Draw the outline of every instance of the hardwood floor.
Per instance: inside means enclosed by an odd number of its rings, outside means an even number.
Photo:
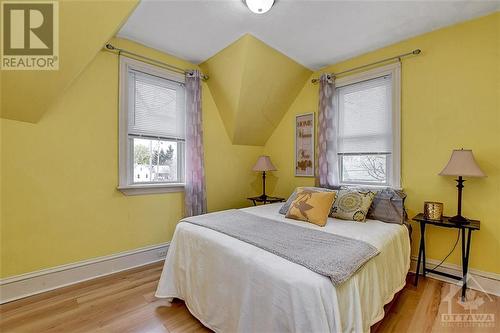
[[[190,314],[182,301],[177,301],[170,307],[165,306],[166,302],[155,298],[154,293],[162,268],[161,264],[155,264],[75,285],[5,304],[0,306],[0,332],[17,332],[21,333],[34,332],[160,332],[209,332],[204,326]],[[494,327],[463,327],[457,323],[447,328],[441,318],[448,313],[468,313],[463,306],[457,303],[457,294],[449,304],[446,297],[453,286],[433,279],[428,278],[419,280],[418,288],[409,282],[393,301],[386,306],[386,317],[372,327],[372,332],[496,332],[500,330],[500,322],[493,323]],[[493,315],[498,322],[500,316],[500,297],[490,296],[469,290],[469,299],[475,299],[480,301],[466,303],[470,307],[479,306],[479,309],[471,312]]]

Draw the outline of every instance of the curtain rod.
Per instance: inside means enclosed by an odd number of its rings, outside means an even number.
[[[117,52],[118,55],[123,54],[138,58],[144,61],[154,65],[160,66],[175,72],[182,74],[188,74],[192,72],[192,70],[180,68],[173,65],[144,56],[127,50],[116,47],[109,43],[105,45],[105,50],[113,53]],[[203,81],[210,79],[208,75],[201,73],[201,77]]]
[[[371,63],[346,70],[336,73],[330,73],[330,75],[334,77],[337,76],[364,68],[387,62],[393,60],[412,55],[417,55],[421,53],[421,49],[415,49],[413,51],[395,56],[387,58]],[[312,83],[315,84],[319,82],[319,78],[316,78],[311,80]]]

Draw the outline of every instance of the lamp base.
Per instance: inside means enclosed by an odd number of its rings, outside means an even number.
[[[265,194],[263,194],[258,197],[260,200],[265,200],[269,197]]]
[[[469,223],[469,220],[466,218],[460,215],[457,215],[450,218],[449,221],[458,224],[464,224]]]

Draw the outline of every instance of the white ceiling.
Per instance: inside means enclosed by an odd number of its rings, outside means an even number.
[[[343,1],[277,0],[274,6],[268,13],[260,15],[251,13],[241,0],[186,0],[182,1],[162,0],[143,0],[119,32],[120,36],[163,51],[195,63],[201,63],[246,33],[251,34],[310,69],[318,69],[330,64],[445,26],[489,13],[500,9],[500,1]]]

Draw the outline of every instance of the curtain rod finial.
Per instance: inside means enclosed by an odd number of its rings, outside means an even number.
[[[111,50],[115,50],[115,48],[112,44],[108,43],[105,45],[105,47],[106,49]]]
[[[416,55],[421,53],[421,50],[419,49],[415,49],[412,53]]]

